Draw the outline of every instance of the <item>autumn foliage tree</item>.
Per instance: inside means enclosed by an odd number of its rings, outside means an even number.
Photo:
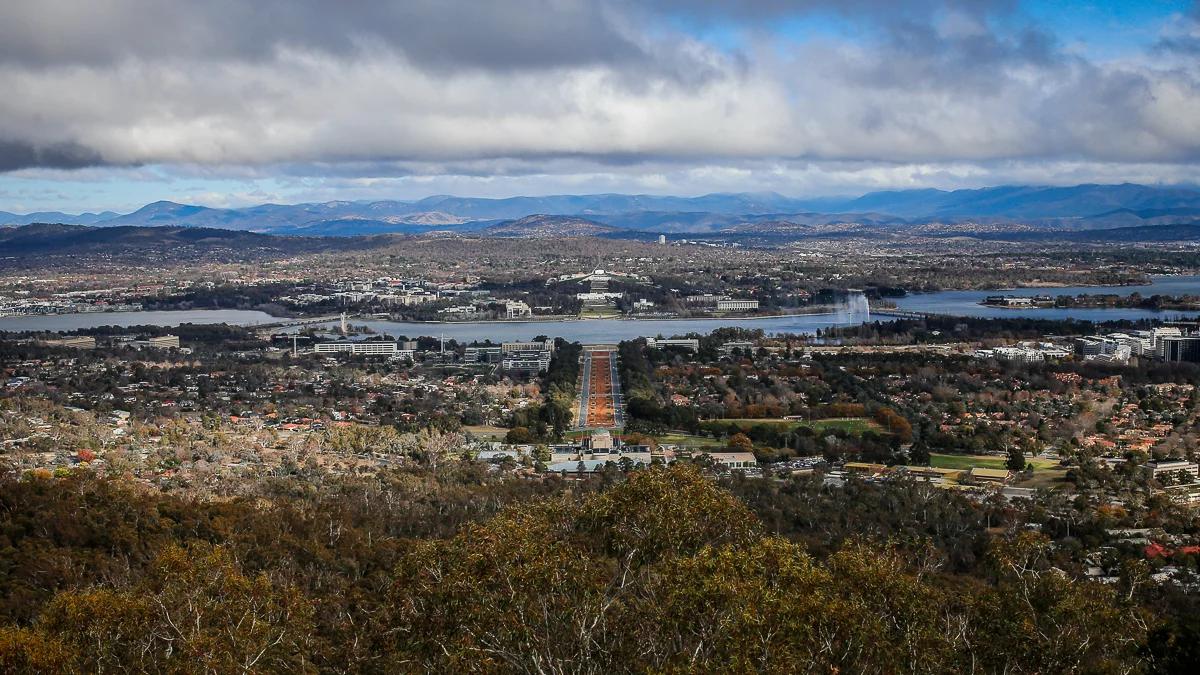
[[[161,554],[145,582],[126,589],[96,588],[62,592],[48,605],[33,629],[17,636],[18,647],[6,647],[0,635],[0,664],[20,658],[31,671],[40,670],[39,664],[56,664],[61,671],[102,672],[301,672],[313,670],[309,655],[313,631],[311,603],[293,588],[276,584],[264,575],[246,576],[227,550],[199,544],[190,548],[171,547]]]
[[[727,442],[727,449],[734,452],[753,452],[753,443],[749,437],[744,433],[738,432],[730,436]]]

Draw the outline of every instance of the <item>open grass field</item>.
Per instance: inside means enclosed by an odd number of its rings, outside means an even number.
[[[1066,481],[1067,469],[1061,468],[1036,468],[1032,476],[1026,480],[1019,481],[1017,485],[1021,487],[1047,489],[1072,489],[1074,486]]]
[[[1037,457],[1029,457],[1025,460],[1035,466],[1031,476],[1016,481],[1013,485],[1025,488],[1060,490],[1065,489],[1069,490],[1073,487],[1066,480],[1067,469],[1063,468],[1055,461]],[[975,467],[995,469],[1006,469],[1004,456],[961,455],[932,453],[929,461],[933,467],[949,469],[969,469]]]
[[[867,430],[878,430],[878,425],[873,421],[863,418],[837,418],[821,420],[745,419],[730,418],[732,419],[708,420],[702,423],[702,428],[715,430],[720,435],[727,436],[740,431],[746,432],[754,427],[765,426],[774,427],[781,431],[788,431],[802,427],[807,427],[819,433],[826,431],[839,430],[855,435],[861,434]],[[673,432],[655,437],[662,443],[707,448],[723,447],[726,441],[724,437],[714,438],[707,436]]]
[[[661,444],[678,445],[693,447],[710,448],[721,447],[724,445],[723,440],[709,437],[678,433],[670,433],[656,437]]]
[[[807,427],[816,431],[840,430],[852,434],[858,435],[868,430],[878,430],[878,425],[871,420],[864,418],[836,418],[816,420],[752,419],[735,419],[710,420],[705,422],[734,426],[741,429],[747,429],[754,426],[767,425],[775,426],[789,430],[801,427]]]
[[[486,441],[502,441],[506,436],[508,429],[500,427],[481,425],[475,426],[462,426],[463,433],[469,433],[476,438]]]
[[[865,418],[833,418],[829,419],[797,422],[799,426],[805,426],[819,431],[826,430],[840,430],[848,433],[860,435],[867,430],[880,431],[879,425],[873,421]]]
[[[932,453],[930,457],[931,466],[938,468],[955,469],[968,469],[976,467],[995,469],[1004,469],[1007,458],[1003,456],[959,455]],[[1059,468],[1057,463],[1043,458],[1033,457],[1025,460],[1034,465],[1035,472]]]

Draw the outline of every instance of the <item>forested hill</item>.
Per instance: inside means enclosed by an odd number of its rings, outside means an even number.
[[[271,249],[300,251],[320,250],[331,247],[329,241],[295,237],[283,237],[212,228],[162,227],[137,227],[127,226],[103,228],[75,225],[37,223],[15,228],[0,228],[0,250],[12,254],[119,251],[138,250],[168,250],[180,247],[203,248]]]
[[[1043,535],[1018,528],[1005,535],[989,534],[1007,521],[1003,504],[975,504],[957,494],[920,484],[880,487],[856,483],[831,492],[818,481],[733,479],[720,487],[689,466],[606,473],[590,482],[508,480],[468,464],[438,471],[409,469],[369,478],[343,478],[298,490],[274,482],[233,501],[192,501],[77,472],[0,481],[0,542],[10,563],[0,576],[0,671],[41,672],[791,672],[801,663],[815,672],[895,673],[1008,672],[1128,672],[1186,656],[1189,641],[1166,639],[1181,629],[1133,600],[1132,586],[1073,581],[1055,568],[1055,555]]]

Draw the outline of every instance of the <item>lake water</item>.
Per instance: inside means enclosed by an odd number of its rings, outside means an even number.
[[[199,324],[209,324],[254,325],[273,322],[280,320],[263,312],[242,310],[189,310],[181,311],[94,312],[70,314],[17,316],[0,317],[0,331],[68,331],[105,326],[136,326],[143,325],[176,326],[186,323]]]
[[[524,340],[543,335],[584,342],[614,342],[641,336],[670,336],[693,332],[703,334],[722,327],[758,328],[769,334],[791,333],[810,334],[819,329],[852,323],[844,316],[825,314],[752,319],[738,318],[672,320],[636,320],[604,319],[556,322],[498,322],[430,324],[355,319],[351,322],[357,326],[366,325],[378,333],[411,337],[442,335],[460,342],[480,340],[507,341]],[[1130,309],[1008,309],[978,305],[985,296],[1000,294],[1023,295],[1074,295],[1085,293],[1200,295],[1200,276],[1156,277],[1152,285],[1117,287],[1028,288],[1009,291],[948,291],[911,295],[895,301],[898,307],[905,310],[978,317],[1032,317],[1054,319],[1074,318],[1094,321],[1149,318],[1170,319],[1181,313]],[[237,310],[193,310],[182,311],[94,313],[38,316],[0,317],[0,331],[52,330],[63,331],[109,325],[150,325],[175,326],[185,323],[226,323],[242,325],[256,325],[280,320],[262,312]]]
[[[1116,287],[1093,287],[1085,286],[1054,288],[1026,288],[1003,291],[945,291],[913,295],[893,300],[900,310],[989,318],[1022,317],[1053,319],[1071,318],[1094,321],[1103,321],[1123,319],[1169,319],[1181,313],[1174,310],[1159,312],[1150,310],[1117,308],[1071,309],[1045,308],[1012,309],[979,305],[985,297],[993,295],[1032,296],[1045,294],[1049,296],[1110,293],[1124,296],[1136,292],[1145,296],[1156,295],[1200,295],[1200,276],[1153,277],[1153,284]]]
[[[839,325],[851,325],[849,321],[839,322],[834,314],[823,314],[752,319],[625,320],[621,319],[594,319],[573,321],[454,323],[438,324],[364,320],[351,320],[353,326],[366,325],[377,333],[413,338],[421,336],[443,337],[461,342],[491,340],[495,342],[528,340],[541,335],[588,343],[611,343],[638,337],[668,337],[692,332],[705,334],[722,327],[759,328],[770,334],[787,333],[810,334],[819,329]]]

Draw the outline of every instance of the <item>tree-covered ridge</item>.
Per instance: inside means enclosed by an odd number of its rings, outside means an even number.
[[[1115,587],[1076,581],[1060,569],[1043,535],[1020,530],[985,538],[975,518],[928,538],[915,526],[908,541],[879,538],[887,530],[854,525],[890,517],[847,510],[840,520],[863,534],[824,536],[828,549],[812,551],[802,542],[804,505],[823,498],[799,484],[787,500],[763,482],[728,483],[746,502],[689,465],[645,470],[564,491],[561,484],[506,481],[459,469],[457,475],[401,473],[376,481],[266,491],[256,499],[203,503],[129,489],[116,482],[83,476],[5,481],[0,536],[10,565],[0,577],[0,601],[8,624],[0,630],[0,670],[7,672],[1023,672],[1126,672],[1146,665],[1147,633],[1161,622],[1134,602],[1140,579],[1135,569]],[[928,519],[916,504],[895,504],[917,523],[958,519],[952,497],[936,496]],[[949,561],[943,552],[959,539],[980,545],[982,558]],[[766,523],[755,513],[769,503],[782,507]]]

